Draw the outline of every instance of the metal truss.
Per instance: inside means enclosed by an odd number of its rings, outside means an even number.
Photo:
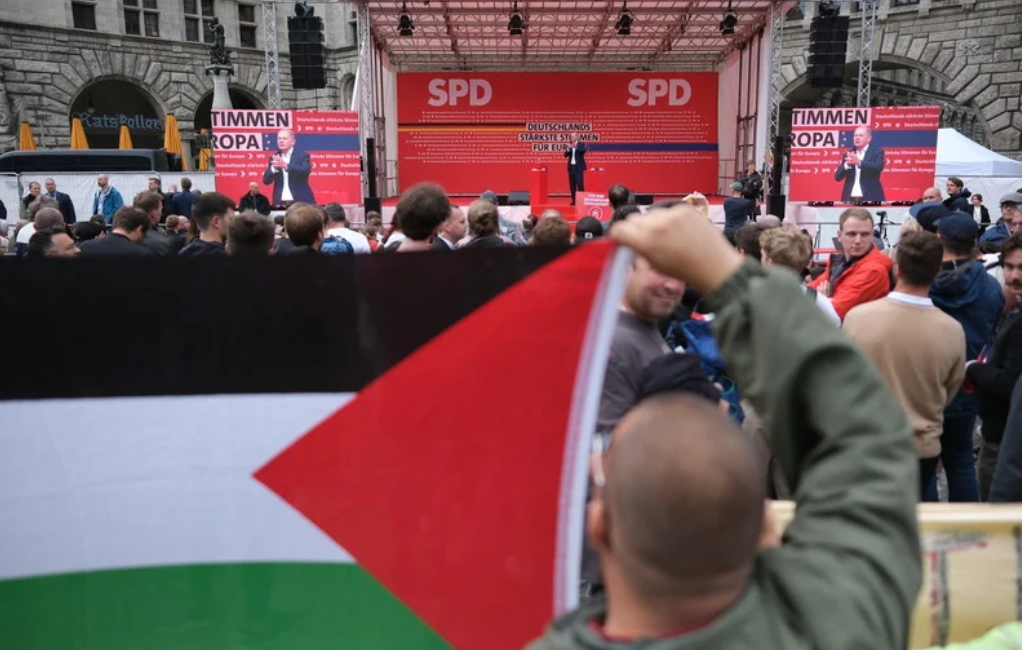
[[[474,2],[470,1],[408,2],[415,25],[414,35],[402,37],[397,33],[397,20],[402,4],[399,0],[369,0],[374,19],[372,31],[376,43],[398,70],[458,69],[525,70],[627,69],[712,70],[731,52],[755,36],[766,24],[772,0],[731,0],[739,21],[734,35],[721,35],[720,24],[729,0],[629,0],[627,5],[634,18],[630,36],[619,35],[613,27],[623,2],[611,0],[559,2],[543,0],[518,0],[518,7],[527,21],[523,36],[508,35],[509,1]]]
[[[781,0],[773,0],[770,9],[770,29],[769,36],[770,64],[769,68],[770,74],[768,118],[768,146],[772,148],[776,137],[780,134],[780,106],[783,98],[782,94],[784,79],[782,72],[783,36],[785,17],[786,3]]]
[[[359,64],[356,83],[356,91],[358,96],[359,116],[360,144],[363,161],[368,161],[367,138],[376,138],[376,125],[373,62],[373,40],[369,2],[359,2],[357,9],[357,29],[359,53]],[[369,197],[368,168],[363,175],[363,195]],[[378,167],[385,161],[377,160]],[[377,188],[378,193],[384,188]]]
[[[265,56],[265,71],[267,79],[266,95],[267,107],[271,109],[281,109],[282,100],[280,79],[279,56],[277,26],[276,0],[262,0],[261,4],[262,8],[263,37]]]
[[[857,107],[869,107],[871,103],[871,89],[874,46],[876,31],[879,0],[862,0],[860,4],[861,10],[861,36],[857,92]]]

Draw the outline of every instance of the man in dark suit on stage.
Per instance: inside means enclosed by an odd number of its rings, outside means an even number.
[[[845,153],[842,161],[835,173],[835,180],[844,182],[841,199],[844,202],[858,201],[881,202],[885,200],[883,187],[880,181],[880,176],[884,168],[885,158],[884,150],[871,145],[872,131],[869,127],[861,126],[854,130],[853,141],[854,147]]]
[[[317,205],[309,180],[311,169],[310,157],[307,152],[295,150],[296,139],[291,129],[283,129],[277,133],[277,152],[270,156],[262,180],[263,184],[274,183],[272,204],[276,206],[286,203],[301,202]]]
[[[571,147],[564,152],[564,156],[567,160],[568,164],[568,169],[569,185],[571,197],[571,205],[575,204],[577,191],[585,191],[584,182],[584,173],[587,168],[585,160],[585,155],[588,150],[586,144],[580,141],[577,133],[571,134]]]
[[[45,179],[46,196],[52,198],[57,201],[59,210],[63,217],[65,224],[70,225],[76,223],[76,214],[73,202],[68,194],[57,191],[55,180],[51,178]]]

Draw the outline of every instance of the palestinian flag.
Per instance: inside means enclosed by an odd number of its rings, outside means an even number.
[[[0,311],[14,327],[0,374],[0,646],[14,650],[110,650],[519,649],[573,600],[577,589],[586,460],[626,260],[604,242],[562,251],[531,249],[325,258],[93,260],[0,263]]]

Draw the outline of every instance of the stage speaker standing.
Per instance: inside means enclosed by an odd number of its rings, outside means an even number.
[[[584,173],[587,168],[585,160],[585,155],[588,149],[585,143],[580,141],[577,133],[571,134],[571,147],[563,152],[568,164],[568,174],[571,199],[571,205],[575,205],[577,191],[585,191],[584,182]]]

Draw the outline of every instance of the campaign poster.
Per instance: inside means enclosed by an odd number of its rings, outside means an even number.
[[[937,139],[940,117],[940,107],[905,107],[804,109],[794,109],[792,116],[789,199],[793,201],[849,203],[861,202],[880,203],[918,200],[924,189],[932,185],[935,174]]]
[[[358,113],[353,111],[285,110],[214,110],[212,114],[212,129],[217,191],[239,201],[254,182],[273,206],[286,206],[295,201],[323,205],[328,203],[355,204],[362,202]]]
[[[585,163],[588,170],[603,169],[602,184],[622,183],[637,193],[669,194],[716,191],[718,163],[717,73],[644,73],[622,72],[580,73],[544,73],[430,72],[398,74],[398,168],[401,190],[423,181],[438,182],[451,194],[476,195],[488,189],[501,193],[530,188],[532,168],[549,167],[549,193],[564,196],[569,190],[566,153],[575,133],[586,146]],[[587,174],[584,190],[605,194],[608,187],[592,186]]]

